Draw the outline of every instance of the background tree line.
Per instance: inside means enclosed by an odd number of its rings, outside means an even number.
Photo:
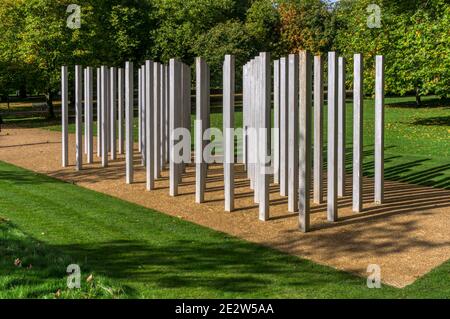
[[[72,0],[1,0],[0,5],[0,95],[4,97],[18,89],[23,95],[32,93],[45,94],[50,108],[49,116],[53,116],[52,100],[59,90],[60,66],[77,64],[95,66],[103,64],[121,66],[126,59],[141,64],[146,58],[166,62],[171,58],[178,58],[192,65],[196,56],[204,56],[211,66],[213,86],[221,86],[221,68],[224,54],[235,54],[238,67],[261,51],[270,51],[275,58],[307,48],[317,55],[334,49],[349,59],[348,67],[351,72],[353,53],[362,52],[366,63],[365,91],[371,95],[373,88],[373,68],[375,55],[382,54],[386,57],[387,68],[386,72],[387,94],[417,94],[419,104],[421,95],[434,94],[444,97],[450,97],[450,6],[447,0],[341,0],[333,4],[323,0]],[[81,6],[81,29],[71,29],[67,27],[67,6],[74,2]],[[381,8],[381,28],[368,28],[367,20],[371,12],[367,12],[368,4],[377,3]]]

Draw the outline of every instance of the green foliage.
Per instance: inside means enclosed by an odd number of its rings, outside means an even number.
[[[26,68],[21,62],[17,52],[17,46],[10,44],[18,42],[18,34],[23,24],[22,13],[20,10],[16,10],[17,1],[13,0],[5,0],[0,6],[0,89],[0,95],[8,95],[12,89],[17,89],[25,83],[25,75],[27,72]]]
[[[29,0],[20,5],[20,9],[23,13],[23,28],[21,30],[17,44],[17,51],[19,58],[24,64],[28,66],[29,73],[26,82],[42,92],[48,92],[55,89],[59,83],[59,72],[61,65],[71,62],[67,59],[71,57],[71,52],[75,49],[71,40],[70,29],[65,28],[65,13],[67,1],[59,1],[43,0]]]
[[[92,65],[107,64],[118,64],[129,58],[133,60],[142,58],[151,44],[149,33],[151,21],[149,14],[151,11],[149,5],[144,5],[139,1],[129,1],[126,7],[121,5],[122,1],[99,1],[92,4],[89,0],[79,1],[81,8],[81,28],[73,30],[67,27],[66,22],[69,15],[66,11],[71,1],[67,0],[25,0],[14,1],[8,0],[0,4],[0,32],[1,36],[0,51],[0,60],[11,67],[20,70],[19,75],[23,77],[28,87],[43,93],[57,92],[60,84],[60,65],[88,64]]]
[[[204,0],[200,1],[194,0],[174,0],[166,1],[158,0],[155,5],[158,9],[157,20],[159,24],[154,32],[155,44],[153,51],[153,55],[166,62],[171,58],[178,58],[192,65],[196,56],[204,56],[211,67],[212,87],[220,87],[224,54],[236,54],[236,64],[239,68],[251,57],[262,51],[272,51],[277,50],[279,35],[279,15],[277,11],[269,0],[260,0],[254,1],[249,5],[247,1],[225,0]],[[237,83],[240,83],[240,74],[238,73]]]
[[[224,23],[218,24],[205,33],[200,35],[193,48],[195,55],[204,57],[210,66],[212,75],[217,75],[212,77],[211,87],[221,87],[221,79],[223,59],[225,54],[232,54],[236,56],[236,66],[242,66],[251,56],[252,52],[251,39],[247,33],[244,25],[238,21],[227,21]],[[240,83],[238,79],[236,83]]]
[[[273,1],[269,0],[255,0],[247,11],[247,15],[245,25],[248,34],[252,39],[252,54],[255,55],[259,52],[270,52],[275,54],[279,53],[279,44],[281,23],[279,10],[274,5]]]
[[[69,65],[71,70],[74,64],[98,66],[103,64],[121,66],[127,59],[139,63],[149,58],[166,62],[171,58],[177,58],[192,65],[196,56],[206,56],[212,70],[212,85],[218,87],[221,81],[221,67],[224,54],[236,54],[238,69],[248,59],[262,51],[270,51],[274,58],[307,49],[316,54],[324,54],[330,50],[336,50],[350,60],[355,52],[363,52],[366,66],[365,87],[367,94],[373,93],[373,68],[375,55],[384,54],[386,59],[386,90],[388,94],[407,94],[416,91],[421,95],[436,94],[442,97],[450,96],[450,7],[447,0],[401,0],[397,1],[379,0],[341,0],[332,7],[323,0],[176,0],[81,0],[77,2],[81,7],[81,29],[71,30],[66,26],[68,0],[2,0],[0,4],[0,96],[18,89],[47,94],[50,101],[60,87],[60,65]],[[367,6],[375,2],[380,5],[382,12],[382,27],[378,29],[367,28]],[[351,84],[351,63],[348,63],[349,85]]]
[[[318,0],[307,0],[305,1],[283,1],[280,3],[281,25],[281,40],[286,51],[290,53],[296,53],[302,50],[309,50],[316,54],[325,53],[330,49],[334,38],[335,29],[333,12],[329,10],[325,2]]]
[[[382,22],[381,28],[370,28],[366,25],[369,14],[366,7],[374,1],[368,0],[356,1],[342,0],[337,8],[336,15],[339,26],[335,44],[337,50],[351,60],[353,53],[363,52],[365,63],[365,89],[367,93],[373,93],[374,83],[374,57],[378,54],[384,55],[386,60],[386,92],[393,94],[399,94],[403,95],[417,90],[420,95],[436,94],[442,97],[450,96],[450,46],[449,41],[450,31],[450,8],[444,0],[420,1],[375,1],[380,7]]]
[[[242,6],[239,0],[155,0],[155,4],[157,8],[157,17],[158,25],[153,31],[155,41],[155,45],[153,49],[153,55],[166,62],[171,58],[178,58],[183,60],[188,63],[192,63],[195,56],[192,51],[199,36],[208,31],[214,26],[225,22],[230,19],[242,18],[244,13]]]
[[[122,62],[126,60],[131,61],[139,60],[149,56],[149,50],[153,45],[153,39],[151,33],[154,23],[152,15],[154,9],[147,2],[142,2],[141,5],[130,7],[131,6],[117,5],[112,7],[110,17],[112,32],[115,35],[113,39],[115,48],[117,49],[116,56],[116,64],[122,64]]]

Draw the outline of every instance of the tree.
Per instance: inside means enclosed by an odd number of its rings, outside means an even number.
[[[22,63],[18,56],[18,46],[16,45],[23,25],[23,13],[20,9],[21,1],[9,0],[4,0],[0,6],[0,90],[0,94],[3,100],[7,99],[8,95],[11,91],[26,88],[26,75],[28,72],[27,66]]]
[[[60,66],[73,61],[72,54],[82,56],[82,52],[76,52],[78,48],[73,44],[77,42],[77,34],[72,32],[66,25],[66,8],[70,2],[63,0],[27,0],[19,5],[23,13],[23,25],[17,43],[19,60],[29,68],[27,83],[32,83],[32,86],[41,92],[45,92],[46,100],[49,112],[49,117],[54,117],[53,99],[60,84]]]
[[[302,50],[309,50],[316,54],[324,53],[330,50],[332,46],[335,33],[335,25],[334,16],[325,2],[318,0],[307,0],[301,1],[288,0],[280,2],[279,8],[281,17],[281,40],[285,51],[292,53],[296,53]]]
[[[222,67],[225,54],[231,54],[236,56],[236,68],[239,69],[245,62],[249,60],[252,55],[253,50],[251,44],[251,39],[248,34],[244,25],[239,21],[235,20],[232,20],[219,24],[212,28],[207,32],[199,36],[193,48],[193,52],[198,56],[204,57],[209,65],[211,70],[211,85],[214,87],[222,87]],[[237,78],[235,83],[240,84],[240,73],[236,72]]]
[[[70,29],[67,25],[68,14],[67,9],[72,0],[5,0],[0,3],[0,62],[6,66],[0,73],[0,81],[4,91],[26,85],[28,89],[37,91],[45,94],[49,112],[49,117],[54,117],[53,99],[60,87],[60,69],[62,65],[74,66],[75,64],[95,66],[104,65],[120,65],[126,60],[139,61],[148,55],[149,48],[153,45],[151,35],[154,24],[152,18],[154,13],[150,1],[126,0],[99,0],[95,2],[87,0],[81,0],[77,2],[81,7],[81,28]]]
[[[154,18],[156,11],[150,2],[146,1],[139,1],[126,5],[114,5],[111,9],[110,20],[112,37],[116,50],[114,58],[115,64],[120,63],[126,60],[133,61],[141,61],[147,58],[152,58],[150,48],[154,46],[153,31],[156,26],[156,22]]]
[[[178,58],[188,63],[193,63],[195,56],[193,48],[198,47],[196,43],[199,37],[210,30],[215,26],[232,19],[244,20],[247,7],[247,1],[237,0],[155,0],[155,5],[157,8],[157,20],[159,24],[154,30],[155,45],[153,48],[153,55],[166,63],[171,58]]]
[[[272,0],[255,0],[247,12],[245,26],[248,35],[252,40],[253,53],[255,54],[259,52],[270,52],[277,56],[279,55],[281,49],[280,44],[280,31],[281,27],[280,14],[277,6]]]

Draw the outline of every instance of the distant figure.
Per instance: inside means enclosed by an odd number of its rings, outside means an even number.
[[[0,115],[0,133],[1,131],[1,127],[4,122],[3,121],[1,114]]]

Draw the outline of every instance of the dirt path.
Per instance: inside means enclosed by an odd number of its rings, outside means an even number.
[[[340,222],[333,224],[326,222],[326,205],[312,205],[312,219],[313,231],[307,234],[300,233],[297,229],[297,215],[287,213],[287,198],[279,197],[277,185],[271,185],[271,221],[259,222],[257,208],[253,201],[253,195],[241,166],[236,169],[236,212],[228,213],[223,212],[222,166],[212,166],[208,174],[206,204],[195,204],[195,173],[193,167],[188,167],[180,188],[180,195],[174,198],[169,196],[167,170],[156,184],[157,190],[150,192],[145,191],[145,172],[139,164],[141,159],[136,158],[135,184],[125,185],[123,156],[106,168],[101,168],[98,157],[94,156],[96,163],[85,167],[82,172],[74,172],[74,136],[70,135],[70,167],[61,169],[61,133],[39,129],[7,128],[0,135],[0,160],[64,180],[73,182],[80,186],[101,192],[251,241],[272,247],[323,264],[365,276],[368,264],[377,264],[381,266],[383,282],[398,287],[404,287],[450,258],[450,191],[416,186],[394,182],[386,182],[386,203],[380,207],[369,204],[373,201],[373,180],[366,179],[364,185],[365,212],[358,214],[351,213],[351,179],[348,178],[348,196],[339,200],[340,212]]]

